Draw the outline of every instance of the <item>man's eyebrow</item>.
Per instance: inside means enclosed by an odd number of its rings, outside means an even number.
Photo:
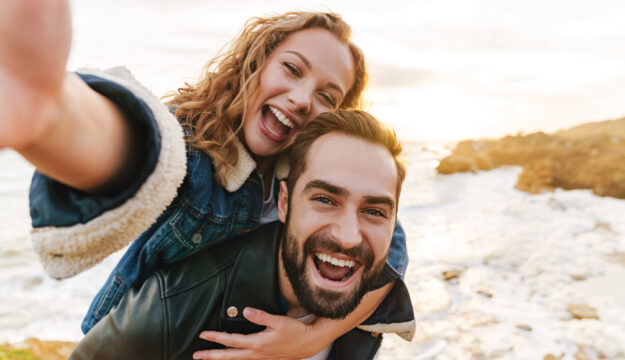
[[[366,196],[365,198],[365,202],[371,204],[384,204],[389,206],[394,209],[395,207],[395,203],[394,199],[391,198],[386,196]]]
[[[302,54],[296,51],[292,50],[287,50],[284,52],[297,56],[304,63],[306,67],[310,70],[312,69],[312,65],[308,59]],[[333,82],[329,82],[325,85],[327,86],[334,89],[338,91],[343,95],[344,95],[344,90],[338,85]]]
[[[305,185],[304,191],[311,189],[322,189],[336,195],[345,195],[349,193],[346,189],[329,183],[325,181],[321,180],[313,180]]]

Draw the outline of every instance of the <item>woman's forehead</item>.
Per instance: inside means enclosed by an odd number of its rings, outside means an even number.
[[[329,31],[321,28],[309,28],[292,33],[275,48],[271,55],[273,57],[279,55],[289,55],[299,58],[308,70],[331,79],[339,85],[344,94],[350,89],[354,78],[354,62],[349,47]]]

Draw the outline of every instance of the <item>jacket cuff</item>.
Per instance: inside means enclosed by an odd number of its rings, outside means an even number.
[[[391,290],[373,314],[357,328],[374,333],[395,333],[402,338],[409,341],[413,338],[416,331],[416,323],[412,304],[409,292],[404,282],[401,278],[397,277]]]
[[[31,236],[34,248],[41,260],[44,268],[52,278],[59,279],[73,276],[93,266],[110,254],[124,247],[146,230],[162,213],[174,199],[186,173],[186,151],[182,128],[166,106],[161,103],[158,98],[136,81],[129,71],[121,67],[116,67],[103,72],[95,70],[79,70],[83,74],[90,74],[116,83],[124,87],[147,105],[155,120],[161,137],[158,159],[152,172],[141,185],[133,196],[118,206],[81,223],[64,226],[36,226],[34,221]]]

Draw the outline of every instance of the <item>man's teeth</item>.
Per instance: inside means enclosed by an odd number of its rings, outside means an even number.
[[[333,265],[343,267],[347,267],[351,268],[355,266],[356,264],[354,261],[350,260],[344,260],[335,258],[327,254],[323,253],[316,253],[315,255],[318,259],[322,261],[327,262]]]
[[[269,106],[269,108],[279,121],[286,126],[290,128],[294,128],[294,124],[282,113],[276,108],[272,106]]]

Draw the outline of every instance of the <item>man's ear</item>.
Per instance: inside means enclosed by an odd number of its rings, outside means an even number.
[[[278,201],[278,217],[281,222],[285,223],[286,221],[287,214],[288,210],[288,191],[286,181],[284,181],[284,180],[280,182],[280,189]]]

